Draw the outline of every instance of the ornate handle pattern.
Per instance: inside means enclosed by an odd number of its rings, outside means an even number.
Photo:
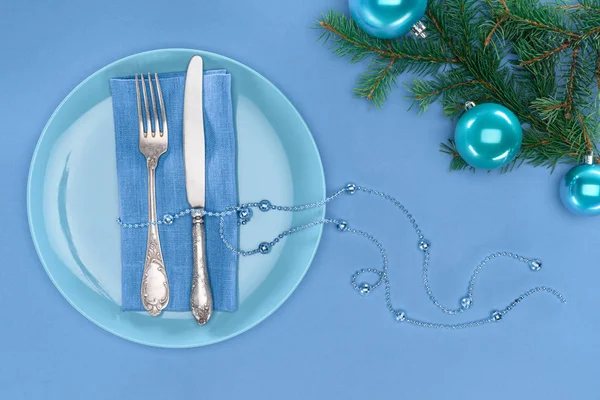
[[[193,230],[193,274],[190,303],[193,316],[200,325],[206,324],[212,315],[213,307],[213,303],[211,290],[206,263],[205,248],[205,240],[204,217],[197,213],[192,216]]]
[[[146,254],[141,289],[141,299],[144,307],[150,315],[155,316],[159,315],[169,302],[169,286],[161,249],[158,228],[157,224],[150,224],[148,228],[148,236]],[[155,175],[155,166],[150,166],[150,160],[148,160],[148,196],[149,218],[149,222],[156,222]]]

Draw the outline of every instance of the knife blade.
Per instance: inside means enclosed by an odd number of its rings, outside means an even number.
[[[195,56],[190,59],[187,71],[185,84],[184,101],[183,140],[186,188],[187,198],[191,208],[204,208],[205,204],[205,145],[204,130],[203,107],[203,59],[199,56]]]
[[[203,105],[203,59],[199,56],[193,56],[189,63],[186,75],[184,98],[183,133],[184,164],[187,200],[194,211],[192,213],[193,273],[190,298],[190,305],[193,316],[200,325],[206,324],[211,317],[213,308],[212,296],[206,263],[205,248],[204,210],[205,204],[205,147]]]

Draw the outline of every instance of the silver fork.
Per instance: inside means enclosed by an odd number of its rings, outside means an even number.
[[[148,219],[149,223],[146,254],[141,289],[141,299],[144,307],[150,315],[155,316],[159,315],[169,302],[169,285],[162,255],[157,222],[155,174],[160,156],[166,152],[168,147],[168,127],[161,88],[157,74],[154,74],[159,104],[161,110],[162,130],[160,126],[151,75],[147,73],[154,121],[154,125],[151,124],[151,117],[144,75],[135,76],[136,84],[137,105],[139,128],[139,150],[146,157],[148,174]],[[142,100],[140,96],[140,80],[145,114],[146,128],[144,130],[144,120],[142,110]]]

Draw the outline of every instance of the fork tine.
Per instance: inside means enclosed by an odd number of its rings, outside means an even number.
[[[142,90],[143,98],[146,120],[146,132],[147,132],[145,136],[146,138],[148,133],[151,133],[154,138],[154,133],[151,128],[150,114],[149,110],[148,99],[147,95],[146,86],[143,74],[140,74],[141,78]]]
[[[146,136],[146,135],[144,131],[143,120],[141,104],[140,92],[138,74],[135,75],[136,87],[137,106],[138,116],[139,129],[140,135]]]
[[[151,101],[152,105],[152,109],[154,117],[154,127],[153,132],[155,133],[159,133],[161,137],[163,135],[160,132],[158,114],[156,104],[156,100],[155,96],[154,91],[151,74],[149,72],[148,74],[148,80],[149,84]]]
[[[168,135],[168,128],[167,124],[165,108],[163,98],[162,92],[160,84],[157,73],[155,73],[155,78],[157,89],[158,99],[161,111],[162,127],[161,136],[166,135]]]

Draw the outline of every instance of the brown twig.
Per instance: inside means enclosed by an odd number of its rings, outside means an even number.
[[[446,42],[448,46],[453,53],[460,61],[463,65],[469,66],[469,62],[465,58],[458,50],[447,36],[445,32],[431,11],[427,9],[427,15],[434,25],[436,29],[440,34],[440,35]],[[484,79],[483,80],[480,76],[477,81],[484,86],[498,98],[502,99],[501,93],[491,84]]]
[[[545,112],[546,111],[549,111],[557,109],[566,107],[567,105],[567,104],[563,102],[558,104],[546,107],[544,107]]]
[[[543,54],[534,58],[529,60],[523,61],[519,64],[522,66],[526,66],[542,60],[546,59],[559,52],[569,47],[570,43],[571,42],[565,41],[562,45]]]
[[[597,84],[599,92],[600,90],[600,50],[598,53],[597,64],[595,73],[595,77]]]
[[[425,61],[437,63],[458,63],[459,59],[441,59],[434,57],[428,56],[414,55],[392,51],[385,50],[375,47],[366,45],[355,40],[345,35],[326,22],[322,21],[319,23],[322,28],[338,36],[344,40],[356,46],[389,58],[404,59],[411,59],[421,61]]]
[[[582,36],[576,33],[564,30],[543,24],[542,23],[525,18],[520,17],[510,14],[510,18],[514,19],[518,21],[527,23],[536,27],[555,32],[568,36],[576,40],[580,39]]]
[[[490,32],[486,38],[484,43],[486,48],[490,43],[492,38],[495,32],[500,26],[503,23],[508,19],[508,15],[504,15],[503,17],[499,19]]]
[[[381,84],[386,75],[387,75],[392,67],[396,61],[397,57],[392,57],[388,65],[382,72],[375,82],[370,88],[368,95],[366,96],[367,100],[372,100],[372,96],[375,91]]]
[[[588,130],[584,120],[581,114],[578,114],[578,117],[581,124],[586,142],[587,149],[588,151],[592,151],[593,150],[593,146],[591,138]]]
[[[508,7],[505,0],[500,0],[504,6],[506,13],[505,15],[512,19],[516,21],[523,22],[534,26],[540,28],[550,31],[556,32],[570,37],[575,40],[579,40],[583,36],[577,33],[565,30],[555,27],[544,24],[537,21],[532,20],[518,16],[512,13]]]
[[[507,13],[510,13],[510,10],[505,0],[500,0],[500,1],[504,8]]]
[[[600,26],[594,28],[589,31],[588,31],[581,35],[581,38],[584,39],[595,34],[600,32]]]
[[[533,148],[547,144],[553,141],[550,139],[543,139],[539,141],[539,142],[528,145],[521,146],[523,147],[521,148],[528,149]]]
[[[460,53],[453,44],[451,40],[449,40],[445,34],[439,23],[431,11],[428,8],[427,13],[427,14],[430,19],[441,36],[446,42],[450,49],[454,54],[458,60],[464,64],[465,64],[463,56]]]
[[[451,85],[438,89],[428,94],[415,96],[416,101],[417,100],[421,100],[425,98],[438,95],[443,92],[461,86],[473,84],[479,84],[483,83],[479,80],[475,79],[472,80],[455,83]]]
[[[470,51],[470,45],[469,30],[467,21],[465,17],[466,12],[465,7],[465,2],[466,1],[462,0],[460,1],[461,15],[461,20],[462,20],[465,37],[466,50],[468,54]]]
[[[557,137],[567,145],[571,148],[574,148],[575,146],[572,140],[566,136],[561,132],[552,131],[548,125],[544,122],[540,120],[536,119],[530,115],[526,115],[525,119],[529,121],[531,125],[542,131],[546,132]]]
[[[600,9],[598,9],[585,5],[579,4],[576,4],[572,5],[567,5],[555,7],[556,10],[575,9],[580,9],[592,11],[600,13]]]
[[[573,52],[569,78],[567,84],[567,94],[565,116],[569,120],[571,117],[571,113],[573,105],[573,93],[574,89],[575,77],[577,65],[577,60],[580,48],[580,44],[574,47]]]

